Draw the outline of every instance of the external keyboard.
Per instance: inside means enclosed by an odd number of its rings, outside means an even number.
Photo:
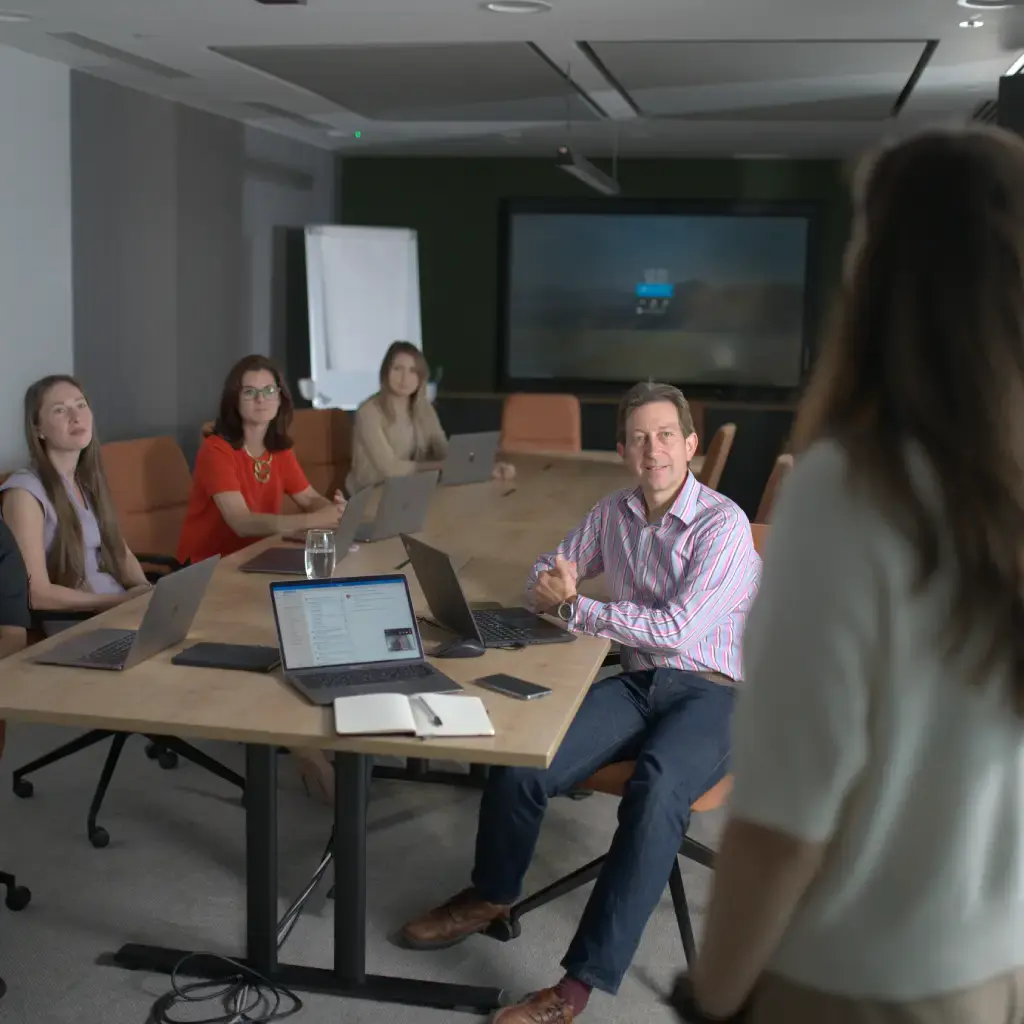
[[[528,639],[528,634],[523,630],[513,626],[496,614],[485,611],[478,611],[473,613],[473,617],[484,643],[521,643]]]
[[[133,633],[109,642],[85,655],[81,661],[87,664],[109,666],[117,666],[123,663],[127,657],[135,638]]]
[[[435,675],[430,665],[416,664],[409,666],[356,670],[337,671],[305,674],[301,676],[302,684],[313,689],[336,685],[340,682],[353,685],[373,683],[403,682]]]

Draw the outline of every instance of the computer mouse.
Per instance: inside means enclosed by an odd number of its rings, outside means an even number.
[[[460,658],[481,657],[487,650],[480,641],[470,638],[460,638],[441,645],[430,655],[439,658]]]

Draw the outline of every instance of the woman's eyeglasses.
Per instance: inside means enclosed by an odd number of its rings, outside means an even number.
[[[275,385],[268,385],[262,388],[245,387],[240,390],[240,395],[243,400],[248,401],[254,401],[261,396],[266,400],[274,399],[280,393],[280,389]]]

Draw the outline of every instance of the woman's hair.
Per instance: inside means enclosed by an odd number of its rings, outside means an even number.
[[[429,376],[429,367],[421,350],[408,341],[398,340],[391,343],[383,359],[380,370],[380,388],[377,398],[388,420],[394,419],[392,405],[386,399],[389,389],[388,378],[393,363],[399,355],[407,355],[412,357],[419,380],[418,388],[409,398],[410,413],[415,421],[422,407],[428,404],[427,387]]]
[[[85,582],[85,553],[81,523],[72,499],[59,472],[51,463],[40,435],[40,415],[48,392],[57,384],[68,384],[84,392],[79,382],[70,375],[50,375],[30,384],[24,398],[24,430],[32,466],[56,512],[56,532],[47,557],[47,572],[52,583],[74,589],[82,589]],[[100,568],[114,576],[123,586],[129,585],[122,570],[124,543],[101,463],[100,444],[94,423],[90,442],[80,453],[75,473],[75,480],[98,523],[101,541]]]
[[[249,372],[266,371],[272,374],[279,391],[279,406],[278,413],[268,426],[264,441],[265,450],[272,452],[290,449],[293,443],[288,433],[293,413],[293,401],[282,374],[274,363],[262,355],[252,354],[241,359],[230,370],[225,380],[221,397],[219,414],[214,426],[214,434],[222,438],[236,449],[242,448],[244,441],[244,427],[239,408],[243,376]]]
[[[919,587],[929,584],[942,562],[952,558],[958,580],[951,595],[947,636],[951,653],[984,636],[978,675],[1006,664],[1012,669],[1015,708],[1024,716],[1024,141],[996,128],[932,131],[881,152],[863,165],[855,185],[856,225],[835,320],[798,417],[794,438],[798,451],[824,436],[840,441],[849,455],[852,481],[864,486],[916,549]],[[943,508],[939,515],[923,496],[908,457],[913,449],[925,456]]]

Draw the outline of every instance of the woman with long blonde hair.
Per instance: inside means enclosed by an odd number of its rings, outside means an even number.
[[[16,540],[28,572],[30,602],[33,610],[51,612],[84,612],[105,610],[151,588],[141,567],[122,537],[104,473],[90,405],[78,381],[70,375],[52,375],[35,382],[27,389],[24,402],[24,428],[30,459],[29,467],[13,474],[0,487],[0,504],[4,518]]]
[[[794,437],[799,456],[773,516],[761,588],[748,620],[744,644],[746,682],[734,716],[734,791],[716,863],[715,891],[692,984],[681,984],[674,1001],[684,1020],[743,1020],[755,1024],[1022,1024],[1024,1020],[1024,140],[999,129],[923,133],[868,160],[855,182],[855,221],[838,315],[801,412]]]
[[[441,467],[448,453],[448,440],[428,396],[429,368],[421,351],[408,341],[395,341],[389,347],[380,366],[380,390],[362,403],[355,413],[352,449],[352,467],[345,486],[350,495],[390,478]],[[504,479],[512,476],[512,467],[497,463],[494,476]]]

